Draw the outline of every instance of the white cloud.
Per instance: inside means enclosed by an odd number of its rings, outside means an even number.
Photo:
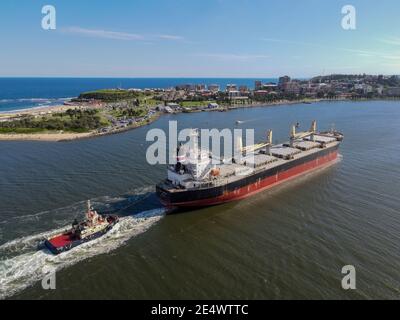
[[[184,37],[176,35],[172,35],[164,34],[162,35],[161,35],[156,36],[160,39],[166,40],[170,40],[177,41],[184,40]]]
[[[283,43],[297,45],[302,45],[318,47],[325,47],[323,46],[318,44],[306,42],[296,41],[282,39],[270,38],[261,38],[262,41],[270,42]]]
[[[214,58],[224,60],[247,60],[264,59],[268,59],[269,57],[268,55],[258,54],[240,54],[220,53],[205,53],[203,54],[199,54],[195,55],[198,56],[210,58]]]
[[[383,56],[383,58],[390,60],[400,60],[400,55],[387,55]]]
[[[143,41],[159,39],[163,40],[176,41],[184,40],[183,36],[166,34],[156,35],[147,35],[132,33],[121,32],[111,31],[99,29],[91,29],[73,26],[73,27],[62,28],[62,32],[66,33],[73,34],[81,35],[90,37],[110,39],[118,40],[133,41]]]
[[[400,38],[392,37],[386,37],[388,38],[380,39],[378,40],[380,41],[387,44],[395,45],[399,46],[400,44]]]
[[[374,57],[375,55],[367,53],[357,53],[357,56],[364,57]]]
[[[78,27],[67,27],[69,28],[64,28],[62,31],[67,33],[76,34],[92,37],[112,39],[119,40],[126,40],[130,41],[139,40],[144,40],[144,36],[142,35],[130,33],[120,32],[109,31],[96,29],[89,29]]]
[[[382,63],[381,66],[387,67],[391,67],[400,68],[400,63]]]
[[[353,53],[357,56],[364,57],[371,57],[378,58],[383,60],[388,59],[388,60],[399,59],[400,56],[392,55],[391,53],[383,52],[379,52],[368,50],[355,49],[351,48],[346,48],[330,46],[323,45],[316,43],[303,42],[280,39],[268,38],[262,38],[261,41],[272,42],[285,43],[287,44],[307,46],[322,48],[322,49],[335,50],[343,51]],[[391,44],[396,44],[400,45],[400,39],[392,38],[390,40],[386,40],[391,42]],[[382,41],[387,41],[385,40],[379,40]]]

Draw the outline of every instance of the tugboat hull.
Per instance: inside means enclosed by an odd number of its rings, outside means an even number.
[[[73,231],[71,230],[65,233],[59,235],[50,239],[45,240],[44,245],[50,252],[56,255],[60,254],[60,253],[68,251],[80,245],[94,240],[104,235],[110,231],[119,221],[117,217],[111,217],[111,216],[106,219],[110,222],[105,228],[82,239],[77,239],[74,235]]]

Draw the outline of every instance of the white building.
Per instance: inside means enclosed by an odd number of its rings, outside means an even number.
[[[238,91],[237,86],[236,84],[227,84],[226,87],[226,92],[237,91]]]
[[[219,105],[216,103],[209,103],[208,106],[209,109],[214,109],[219,108]]]

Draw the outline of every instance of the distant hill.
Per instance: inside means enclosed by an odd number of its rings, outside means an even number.
[[[99,100],[107,102],[115,102],[123,100],[134,99],[138,97],[139,95],[138,93],[130,90],[110,89],[101,89],[103,90],[99,90],[88,92],[83,93],[77,98],[81,100],[87,99],[85,100],[93,100],[91,99]]]
[[[334,74],[330,75],[313,77],[310,82],[316,83],[321,82],[338,81],[342,82],[351,81],[371,81],[384,86],[393,87],[400,86],[400,77],[397,75],[390,76],[376,75],[372,75],[362,74],[358,75],[354,74]]]

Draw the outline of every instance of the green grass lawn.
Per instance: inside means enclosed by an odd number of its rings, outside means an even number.
[[[40,133],[47,130],[39,128],[1,128],[0,126],[0,134],[9,134],[13,133],[20,134],[25,134]]]
[[[51,132],[65,131],[66,132],[88,132],[108,125],[109,123],[107,118],[97,110],[82,110],[70,109],[62,113],[56,113],[39,117],[28,116],[15,120],[0,123],[0,133],[28,133]]]
[[[208,106],[209,103],[213,103],[216,101],[184,101],[179,104],[183,107],[204,107]]]

